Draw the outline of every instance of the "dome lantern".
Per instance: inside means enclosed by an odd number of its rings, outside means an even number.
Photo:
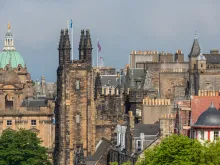
[[[8,23],[8,30],[6,34],[5,35],[4,47],[3,50],[15,50],[14,44],[14,40],[13,35],[10,29],[11,29],[10,23]]]
[[[25,68],[26,68],[25,63],[22,57],[16,50],[14,46],[14,37],[12,33],[11,32],[11,27],[9,23],[8,25],[8,30],[6,34],[5,33],[5,38],[3,50],[4,51],[0,52],[0,68],[4,68],[3,69],[10,63],[10,65],[12,69],[20,67]]]

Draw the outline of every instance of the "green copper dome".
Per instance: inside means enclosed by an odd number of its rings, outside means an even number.
[[[17,68],[19,64],[20,65],[21,65],[24,69],[25,65],[24,61],[21,55],[15,50],[3,50],[0,54],[0,68],[5,68],[5,65],[6,67],[9,63],[10,64],[12,68]]]

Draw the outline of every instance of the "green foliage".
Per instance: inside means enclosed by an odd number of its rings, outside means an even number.
[[[118,163],[116,162],[111,162],[110,165],[118,165]]]
[[[122,164],[123,165],[132,165],[130,161],[128,161]]]
[[[0,165],[51,165],[51,164],[48,159],[47,153],[47,149],[41,146],[40,145],[41,141],[36,135],[36,134],[30,131],[24,130],[22,129],[18,131],[9,130],[5,130],[0,138]]]
[[[173,135],[169,137],[162,140],[161,144],[156,146],[155,147],[151,149],[147,149],[144,154],[144,158],[139,158],[138,163],[137,161],[136,165],[156,165],[154,164],[161,165],[213,165],[220,164],[220,159],[219,155],[220,151],[220,141],[214,142],[216,143],[207,142],[203,145],[199,142],[198,141],[184,136]]]
[[[123,165],[132,165],[131,162],[128,161],[122,164]],[[111,162],[110,165],[118,165],[118,162]]]
[[[220,164],[220,159],[219,155],[220,151],[220,142],[219,140],[214,143],[208,142],[204,145],[205,150],[205,154],[204,158],[205,162],[206,165],[213,165]]]

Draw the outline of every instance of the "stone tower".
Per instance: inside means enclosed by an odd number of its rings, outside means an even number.
[[[94,103],[93,82],[92,59],[92,46],[91,42],[90,33],[87,29],[85,34],[83,29],[80,36],[79,50],[79,60],[70,61],[70,53],[71,47],[69,37],[68,30],[61,30],[60,41],[58,51],[59,49],[59,66],[57,70],[57,91],[56,112],[55,110],[56,118],[56,125],[54,159],[54,165],[73,165],[76,154],[81,150],[83,150],[85,156],[89,156],[93,154],[95,150],[95,117],[96,113]]]
[[[193,44],[189,55],[188,54],[189,60],[189,80],[188,84],[189,84],[188,86],[189,90],[188,94],[189,96],[192,95],[197,95],[199,87],[198,88],[199,77],[196,66],[197,62],[197,57],[199,56],[200,52],[200,47],[199,42],[197,36],[197,34],[195,34],[195,36]]]

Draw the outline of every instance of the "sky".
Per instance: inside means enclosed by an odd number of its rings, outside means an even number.
[[[22,55],[33,80],[40,79],[41,76],[45,76],[47,81],[56,81],[56,70],[58,66],[58,46],[60,34],[60,30],[67,27],[66,21],[72,18],[73,22],[73,42],[74,58],[78,60],[78,46],[81,29],[90,29],[92,40],[94,61],[96,60],[97,38],[99,39],[102,50],[100,54],[104,59],[105,66],[110,66],[118,68],[124,68],[129,59],[129,55],[132,50],[155,50],[175,53],[177,49],[181,49],[187,58],[190,51],[194,38],[195,30],[197,30],[199,42],[204,53],[208,53],[212,49],[220,49],[220,18],[217,14],[220,9],[220,0],[186,0],[182,1],[174,0],[15,0],[0,0],[0,45],[3,49],[4,36],[7,31],[7,25],[9,21],[11,25],[11,30],[14,36],[16,50]]]

